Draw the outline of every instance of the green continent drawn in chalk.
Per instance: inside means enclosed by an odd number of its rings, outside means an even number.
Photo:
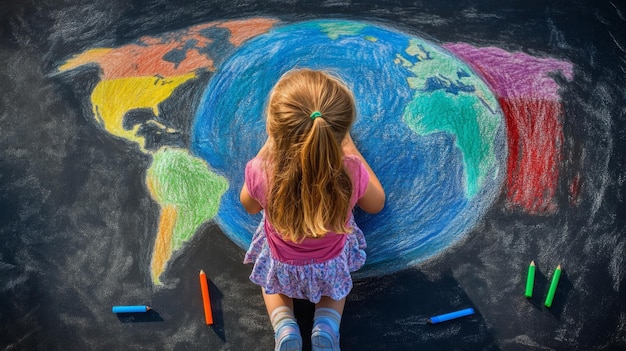
[[[403,120],[417,134],[424,135],[436,132],[443,132],[455,136],[455,145],[462,151],[466,184],[466,194],[468,198],[475,196],[488,173],[496,163],[494,148],[496,133],[501,123],[495,98],[483,81],[440,52],[426,49],[428,45],[416,39],[411,39],[404,53],[396,55],[394,62],[408,70],[412,76],[407,77],[407,83],[415,92],[413,99],[404,109]]]
[[[153,161],[148,170],[147,177],[153,185],[151,189],[152,195],[162,208],[173,206],[177,209],[177,216],[172,235],[172,249],[175,250],[192,237],[201,224],[215,217],[219,208],[220,201],[222,196],[228,188],[228,183],[226,179],[210,171],[205,161],[190,155],[186,149],[162,148],[153,155]]]
[[[454,98],[454,103],[450,104],[449,93],[442,91],[436,91],[429,94],[417,94],[405,109],[403,119],[412,130],[421,135],[425,135],[435,132],[446,132],[456,137],[455,145],[461,150],[463,157],[467,196],[471,198],[476,194],[488,171],[493,167],[495,160],[493,145],[497,123],[478,123],[482,116],[481,109],[485,109],[476,97],[465,94],[460,94]]]

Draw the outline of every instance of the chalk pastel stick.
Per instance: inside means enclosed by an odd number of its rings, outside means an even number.
[[[527,279],[526,281],[525,296],[528,298],[532,297],[535,277],[536,266],[534,261],[532,261],[529,266],[528,271]]]
[[[209,293],[208,287],[208,283],[206,275],[204,271],[200,269],[200,275],[199,273],[201,288],[204,310],[206,324],[209,325],[213,324],[213,319]]]
[[[553,275],[546,299],[544,305],[547,307],[551,307],[555,294],[557,288],[561,273],[561,265],[558,265]]]
[[[474,309],[472,308],[469,308],[457,311],[432,317],[427,321],[432,324],[433,324],[442,322],[457,318],[458,318],[474,314]]]
[[[146,312],[152,309],[148,306],[142,305],[137,305],[135,306],[113,306],[112,308],[112,312],[115,313],[137,313]]]

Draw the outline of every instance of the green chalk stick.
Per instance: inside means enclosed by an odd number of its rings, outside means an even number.
[[[526,283],[525,296],[528,298],[532,297],[534,284],[536,266],[534,261],[532,261],[529,266],[528,271],[528,273]]]
[[[555,294],[559,280],[561,273],[561,265],[558,265],[553,275],[546,299],[544,305],[547,307],[551,307]]]

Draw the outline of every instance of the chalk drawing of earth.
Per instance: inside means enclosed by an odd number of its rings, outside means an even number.
[[[261,216],[250,216],[241,207],[238,199],[245,163],[254,156],[265,141],[264,104],[271,87],[284,72],[299,67],[330,70],[344,79],[355,94],[357,105],[357,120],[352,133],[355,141],[378,175],[388,195],[386,207],[379,215],[369,215],[357,209],[356,220],[364,232],[368,243],[366,264],[356,277],[365,277],[393,272],[432,257],[463,238],[484,214],[499,193],[506,170],[506,135],[503,115],[496,98],[485,83],[470,67],[442,48],[429,41],[384,27],[362,22],[335,20],[316,20],[277,27],[244,43],[215,71],[200,101],[191,136],[191,153],[203,159],[219,174],[227,179],[229,186],[221,200],[216,220],[227,236],[245,250]]]
[[[564,118],[557,75],[569,82],[574,78],[571,62],[463,43],[436,43],[370,22],[333,20],[286,23],[266,16],[208,22],[153,36],[143,36],[119,47],[95,47],[71,56],[57,68],[59,73],[73,71],[69,80],[97,74],[99,79],[89,94],[86,114],[92,116],[96,133],[105,133],[112,141],[151,159],[143,181],[150,196],[158,207],[158,228],[149,242],[140,242],[142,253],[152,252],[150,267],[145,267],[155,285],[162,285],[162,275],[201,230],[203,223],[216,220],[227,236],[245,250],[260,216],[253,217],[244,212],[237,200],[245,162],[254,155],[266,137],[262,109],[270,88],[282,73],[297,66],[330,70],[342,76],[356,93],[359,116],[352,136],[379,175],[389,197],[383,213],[371,216],[357,210],[356,217],[369,242],[368,261],[357,277],[386,274],[417,264],[444,251],[467,235],[500,195],[507,197],[502,205],[533,215],[554,213],[558,206],[556,202]],[[570,180],[570,197],[576,200],[578,176]],[[82,81],[90,88],[91,78]],[[152,219],[156,213],[145,213]]]

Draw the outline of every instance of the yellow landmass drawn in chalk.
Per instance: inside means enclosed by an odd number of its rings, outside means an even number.
[[[133,77],[104,80],[98,83],[92,92],[91,99],[94,115],[98,123],[110,134],[138,144],[141,150],[145,153],[145,138],[136,134],[141,125],[136,125],[129,129],[124,128],[123,122],[125,114],[134,109],[151,109],[155,115],[159,117],[159,104],[168,99],[177,87],[197,76],[194,72],[178,76],[162,77],[157,76],[141,77]]]

